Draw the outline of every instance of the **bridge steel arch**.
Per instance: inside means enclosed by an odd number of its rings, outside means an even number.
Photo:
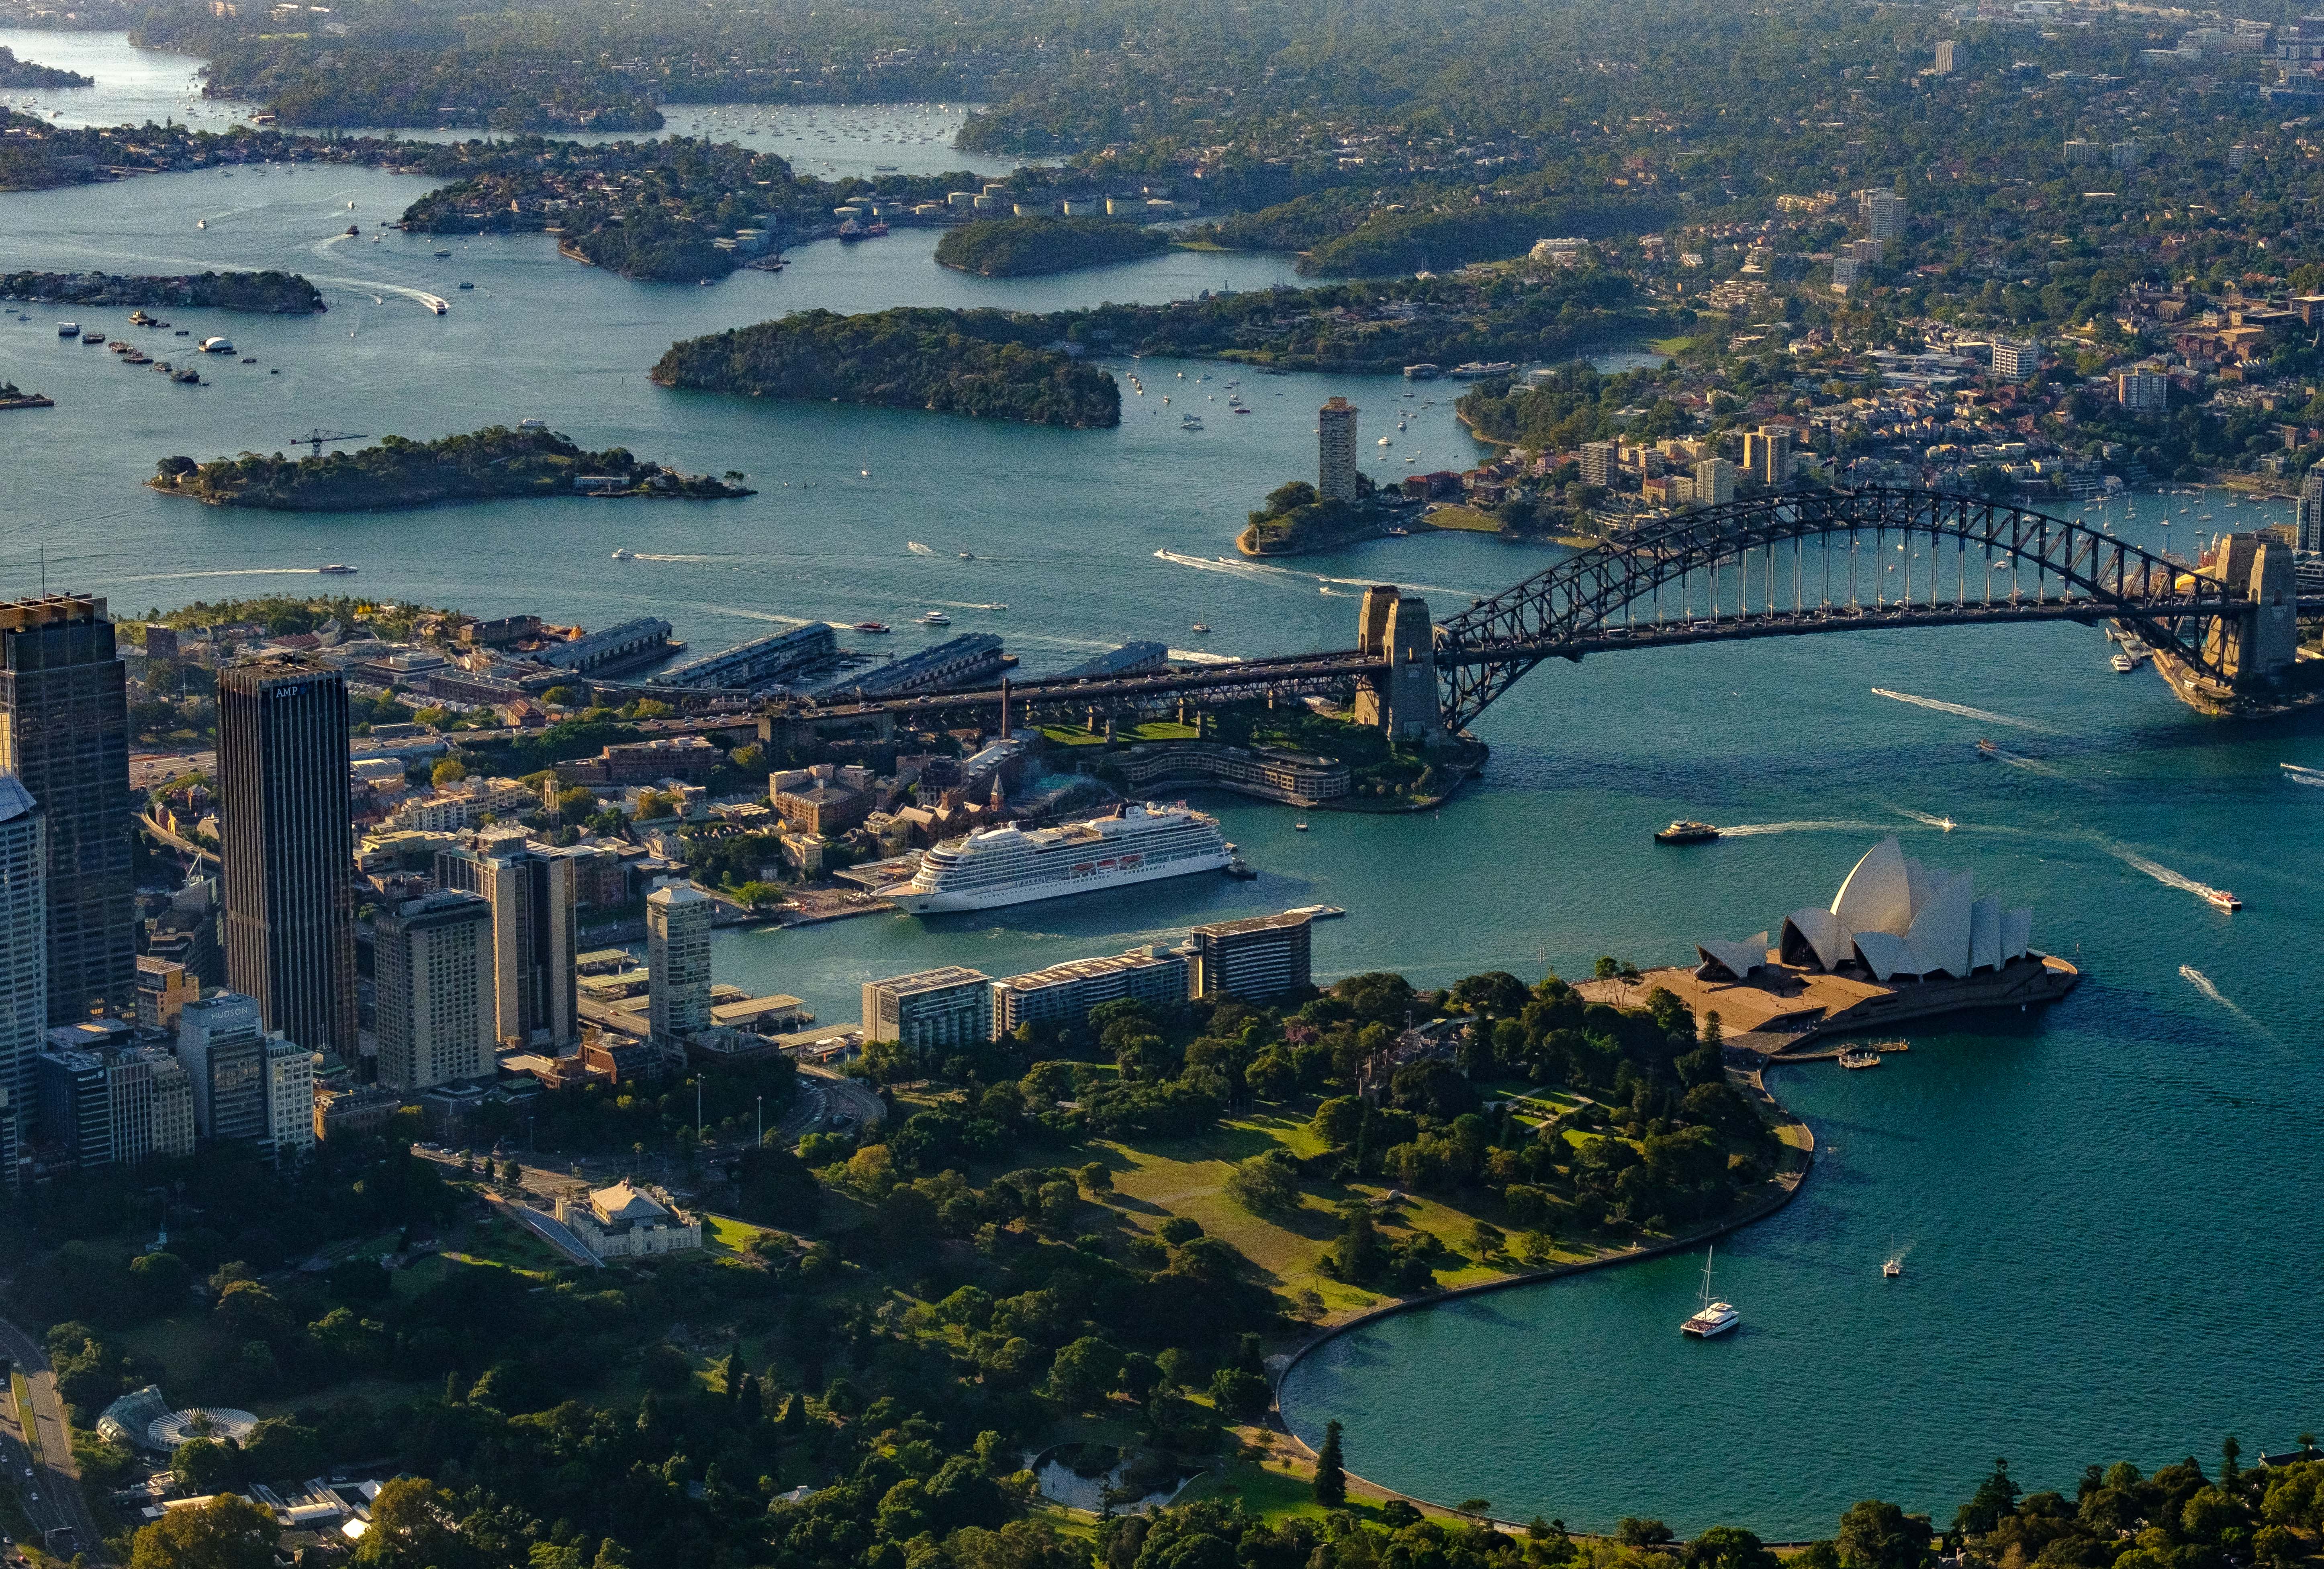
[[[2201,632],[2218,617],[2251,610],[2250,601],[2227,585],[2078,521],[1965,494],[1906,488],[1864,487],[1757,497],[1653,521],[1561,563],[1437,623],[1434,641],[1444,724],[1457,732],[1543,660],[1618,648],[1887,627],[2061,619],[2118,621],[2190,669],[2224,684],[2231,679]]]

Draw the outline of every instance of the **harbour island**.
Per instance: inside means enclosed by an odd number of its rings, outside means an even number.
[[[292,512],[351,512],[410,509],[450,502],[572,497],[676,499],[721,499],[750,495],[738,470],[723,478],[685,474],[635,457],[623,448],[588,453],[560,434],[543,429],[496,427],[420,443],[391,434],[373,448],[295,458],[252,454],[200,463],[181,455],[161,460],[149,488],[217,506]]]

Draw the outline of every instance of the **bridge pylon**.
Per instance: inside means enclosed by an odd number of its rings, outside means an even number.
[[[1378,727],[1392,740],[1416,740],[1432,746],[1443,739],[1444,730],[1437,686],[1434,628],[1425,599],[1405,597],[1395,585],[1380,585],[1366,588],[1360,609],[1359,651],[1364,656],[1389,662],[1386,673],[1359,677],[1353,713],[1357,723]]]

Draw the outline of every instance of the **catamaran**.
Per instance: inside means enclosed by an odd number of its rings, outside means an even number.
[[[1698,1311],[1683,1322],[1681,1327],[1683,1334],[1698,1338],[1711,1338],[1730,1332],[1739,1324],[1739,1314],[1730,1304],[1712,1299],[1711,1292],[1712,1260],[1715,1246],[1707,1252]]]

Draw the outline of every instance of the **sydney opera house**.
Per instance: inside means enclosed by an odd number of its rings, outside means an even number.
[[[1845,879],[1829,909],[1811,907],[1796,910],[1784,921],[1776,949],[1780,964],[1803,971],[1860,974],[1883,984],[1899,980],[1961,979],[2004,969],[2012,960],[2029,956],[2032,910],[2005,910],[1997,897],[1976,898],[1969,872],[1946,872],[1904,856],[1893,835],[1868,850]],[[1702,980],[1741,982],[1770,962],[1767,932],[1741,942],[1707,941],[1697,944]]]

